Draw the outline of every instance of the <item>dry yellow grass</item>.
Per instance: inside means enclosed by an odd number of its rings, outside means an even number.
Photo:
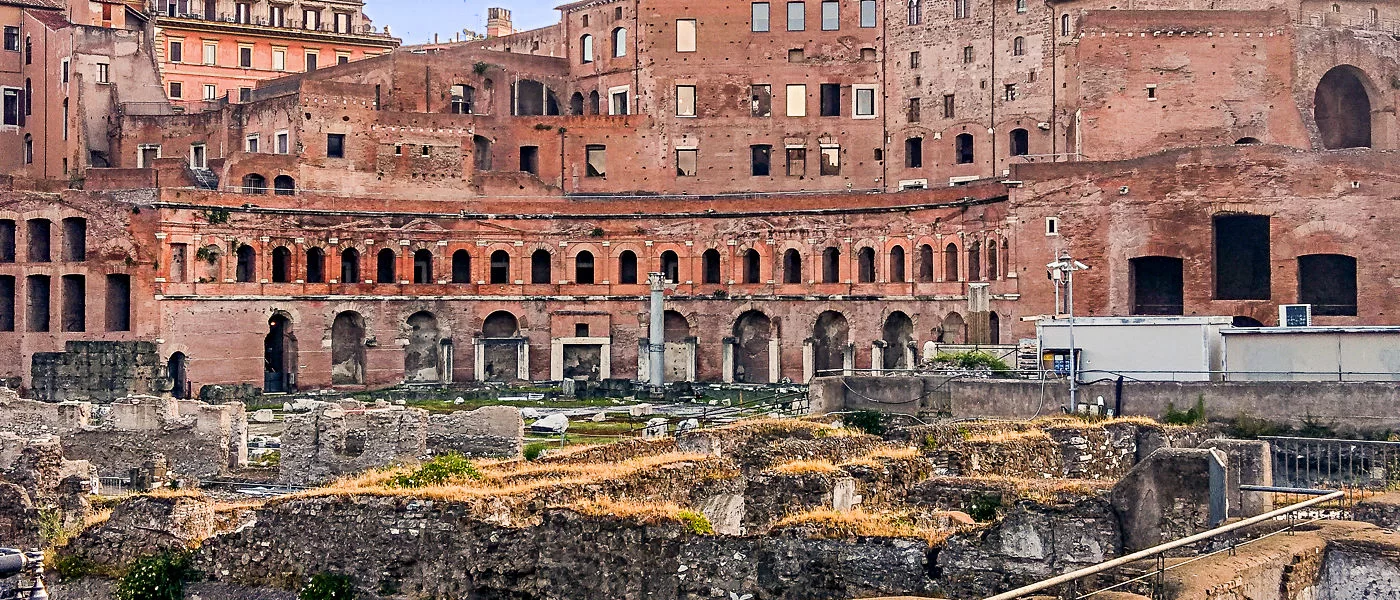
[[[770,472],[786,475],[797,475],[828,474],[840,472],[840,468],[828,461],[814,460],[798,460],[790,462],[771,468]]]
[[[900,461],[913,460],[923,456],[918,448],[910,447],[886,446],[877,449],[866,455],[843,462],[838,466],[845,467],[859,466],[874,469],[878,469],[884,466],[881,461]]]
[[[841,512],[828,509],[818,509],[786,517],[774,524],[774,528],[799,527],[807,529],[818,538],[835,539],[855,537],[915,538],[927,541],[931,546],[940,544],[957,531],[952,529],[933,529],[916,526],[905,515],[869,513],[859,509],[847,512]]]
[[[965,441],[972,443],[1001,443],[1034,442],[1048,442],[1053,440],[1044,430],[1035,429],[1026,431],[1000,431],[974,434]]]
[[[110,518],[112,514],[112,509],[103,509],[89,514],[85,519],[82,528],[86,529],[106,523]]]
[[[613,517],[636,521],[647,524],[653,524],[665,521],[678,521],[678,515],[682,508],[672,503],[640,502],[622,501],[610,499],[600,499],[570,504],[563,507],[587,516],[604,517]]]
[[[788,419],[768,417],[762,417],[740,421],[711,431],[723,431],[727,430],[750,433],[756,435],[790,436],[799,432],[804,432],[816,437],[850,437],[868,435],[860,431],[836,426],[831,424],[802,419]]]
[[[623,479],[647,471],[673,465],[711,460],[709,456],[687,453],[671,453],[662,455],[642,457],[613,463],[547,464],[498,463],[482,469],[483,478],[449,485],[409,489],[387,487],[385,483],[403,469],[374,472],[339,480],[328,487],[301,492],[286,498],[369,496],[398,497],[419,497],[428,499],[466,501],[488,497],[524,496],[547,488],[586,485]]]
[[[976,477],[948,477],[938,478],[944,485],[986,489],[990,491],[998,491],[1013,496],[1003,501],[1009,503],[1015,500],[1029,500],[1046,503],[1055,501],[1058,496],[1092,496],[1112,488],[1113,482],[1077,479],[1039,479],[998,476],[980,476]]]

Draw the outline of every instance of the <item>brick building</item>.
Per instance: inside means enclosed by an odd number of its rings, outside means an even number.
[[[256,83],[285,75],[358,60],[387,53],[400,44],[389,32],[376,29],[365,14],[363,0],[276,1],[272,0],[156,0],[153,15],[156,39],[155,54],[169,100],[191,108],[191,103],[220,101],[247,102]]]
[[[1057,312],[1044,264],[1067,251],[1094,267],[1079,276],[1079,315],[1229,314],[1243,324],[1275,323],[1278,304],[1311,303],[1324,324],[1397,324],[1387,237],[1397,224],[1385,206],[1397,143],[1394,110],[1400,51],[1387,16],[1317,5],[1155,3],[1132,10],[1093,3],[811,1],[682,3],[653,0],[601,0],[563,5],[556,26],[478,40],[410,49],[257,83],[243,102],[175,113],[126,107],[84,127],[83,148],[111,161],[84,172],[84,191],[4,192],[0,217],[0,273],[0,330],[11,314],[14,332],[0,334],[0,345],[25,359],[0,375],[24,377],[32,353],[59,351],[68,340],[152,340],[178,388],[247,383],[267,390],[425,382],[637,378],[646,368],[647,272],[662,272],[673,284],[665,317],[668,379],[759,382],[802,381],[821,371],[908,368],[929,343],[1008,344],[1031,333],[1035,317]],[[26,250],[52,228],[72,218],[103,226],[82,236],[105,249],[81,261],[34,261]],[[83,330],[66,330],[38,316],[86,314]],[[111,314],[130,314],[129,330],[108,330]],[[44,176],[18,176],[14,187],[45,187]]]

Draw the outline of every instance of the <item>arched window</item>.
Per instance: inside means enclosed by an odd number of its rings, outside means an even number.
[[[1018,36],[1013,39],[1012,51],[1013,56],[1021,56],[1025,54],[1025,37]]]
[[[595,283],[595,263],[593,253],[586,251],[582,251],[575,257],[575,283],[582,284],[591,284]]]
[[[584,98],[582,94],[576,91],[572,96],[570,102],[570,114],[575,115],[580,115],[584,114]]]
[[[325,283],[325,253],[321,248],[313,247],[306,251],[306,270],[305,281],[308,283]]]
[[[531,284],[550,284],[552,281],[552,256],[546,249],[537,249],[531,256]]]
[[[286,175],[280,175],[275,178],[273,183],[275,195],[294,195],[296,191],[296,184],[293,177]]]
[[[592,115],[596,115],[600,113],[601,100],[599,92],[595,90],[590,93],[589,97],[588,114]]]
[[[627,54],[627,30],[624,28],[615,28],[612,33],[612,57],[625,57]]]
[[[253,282],[256,275],[256,252],[251,246],[245,245],[241,245],[236,252],[237,258],[235,277],[236,281],[242,283],[249,283]]]
[[[703,283],[708,284],[717,284],[721,283],[721,257],[719,252],[714,249],[709,249],[702,254]]]
[[[452,283],[465,284],[471,283],[471,258],[469,253],[465,250],[458,250],[453,254],[452,261]]]
[[[376,282],[380,284],[392,284],[397,283],[396,264],[396,254],[392,249],[388,248],[381,249],[377,256],[377,265]]]
[[[490,260],[490,278],[489,280],[491,284],[508,284],[510,281],[510,254],[504,250],[498,250],[492,253]]]
[[[921,6],[920,0],[908,0],[908,25],[919,25],[922,20]]]
[[[761,282],[761,255],[756,249],[749,249],[744,254],[744,283],[749,284],[756,284]]]
[[[593,46],[594,38],[590,33],[582,36],[580,40],[581,56],[581,63],[586,64],[594,62],[594,50]]]
[[[1024,156],[1029,154],[1028,139],[1028,130],[1022,128],[1012,129],[1009,135],[1009,152],[1010,156]]]
[[[889,261],[889,272],[888,281],[896,283],[905,283],[905,252],[902,246],[895,246],[890,250]]]
[[[1378,11],[1376,8],[1369,8],[1369,20],[1372,25],[1375,25],[1379,23]]]
[[[1069,36],[1071,33],[1071,20],[1069,14],[1063,14],[1061,17],[1061,36]]]
[[[934,282],[934,252],[932,247],[928,244],[920,245],[918,260],[918,281],[922,283]]]
[[[267,191],[267,180],[263,175],[254,173],[244,176],[242,185],[244,194],[265,194]]]
[[[662,253],[660,259],[661,265],[661,272],[667,282],[674,283],[679,283],[679,260],[676,252],[668,250]]]
[[[348,248],[342,252],[341,259],[341,282],[347,284],[356,284],[361,282],[360,255],[359,251],[353,248]]]
[[[822,279],[823,283],[839,283],[840,277],[840,250],[835,247],[828,247],[823,250]]]
[[[788,249],[784,255],[784,283],[791,284],[795,284],[802,283],[802,260],[800,252],[795,249]]]
[[[618,283],[631,285],[638,283],[638,261],[637,256],[632,250],[625,250],[618,256]]]
[[[858,281],[861,283],[871,283],[875,282],[875,252],[873,248],[867,247],[858,250]]]
[[[433,266],[433,255],[431,251],[426,249],[420,249],[414,253],[414,284],[429,284],[434,283]]]
[[[955,142],[955,157],[957,164],[970,164],[974,162],[974,152],[973,135],[966,133],[956,135]]]
[[[279,246],[272,251],[272,282],[277,283],[286,283],[290,282],[291,264],[291,251],[285,247]]]
[[[954,243],[950,243],[946,246],[944,259],[945,263],[944,270],[944,281],[961,281],[961,276],[959,270],[959,251],[957,247]]]
[[[1341,12],[1341,8],[1339,4],[1335,3],[1331,5],[1331,12],[1335,13],[1339,13]]]

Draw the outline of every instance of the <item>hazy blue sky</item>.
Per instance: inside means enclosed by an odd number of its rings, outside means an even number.
[[[434,33],[441,34],[444,39],[464,29],[484,32],[487,7],[497,6],[511,9],[516,29],[529,29],[548,25],[557,21],[557,12],[554,7],[565,3],[569,0],[469,0],[366,0],[366,11],[378,27],[389,26],[394,35],[401,38],[406,45],[430,42]]]

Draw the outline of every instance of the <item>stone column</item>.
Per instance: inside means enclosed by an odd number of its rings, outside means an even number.
[[[972,344],[987,344],[991,342],[990,321],[990,283],[973,283],[968,285],[968,302],[966,323],[968,332],[967,343]]]
[[[803,383],[812,381],[815,376],[815,371],[814,340],[810,338],[803,341]]]

